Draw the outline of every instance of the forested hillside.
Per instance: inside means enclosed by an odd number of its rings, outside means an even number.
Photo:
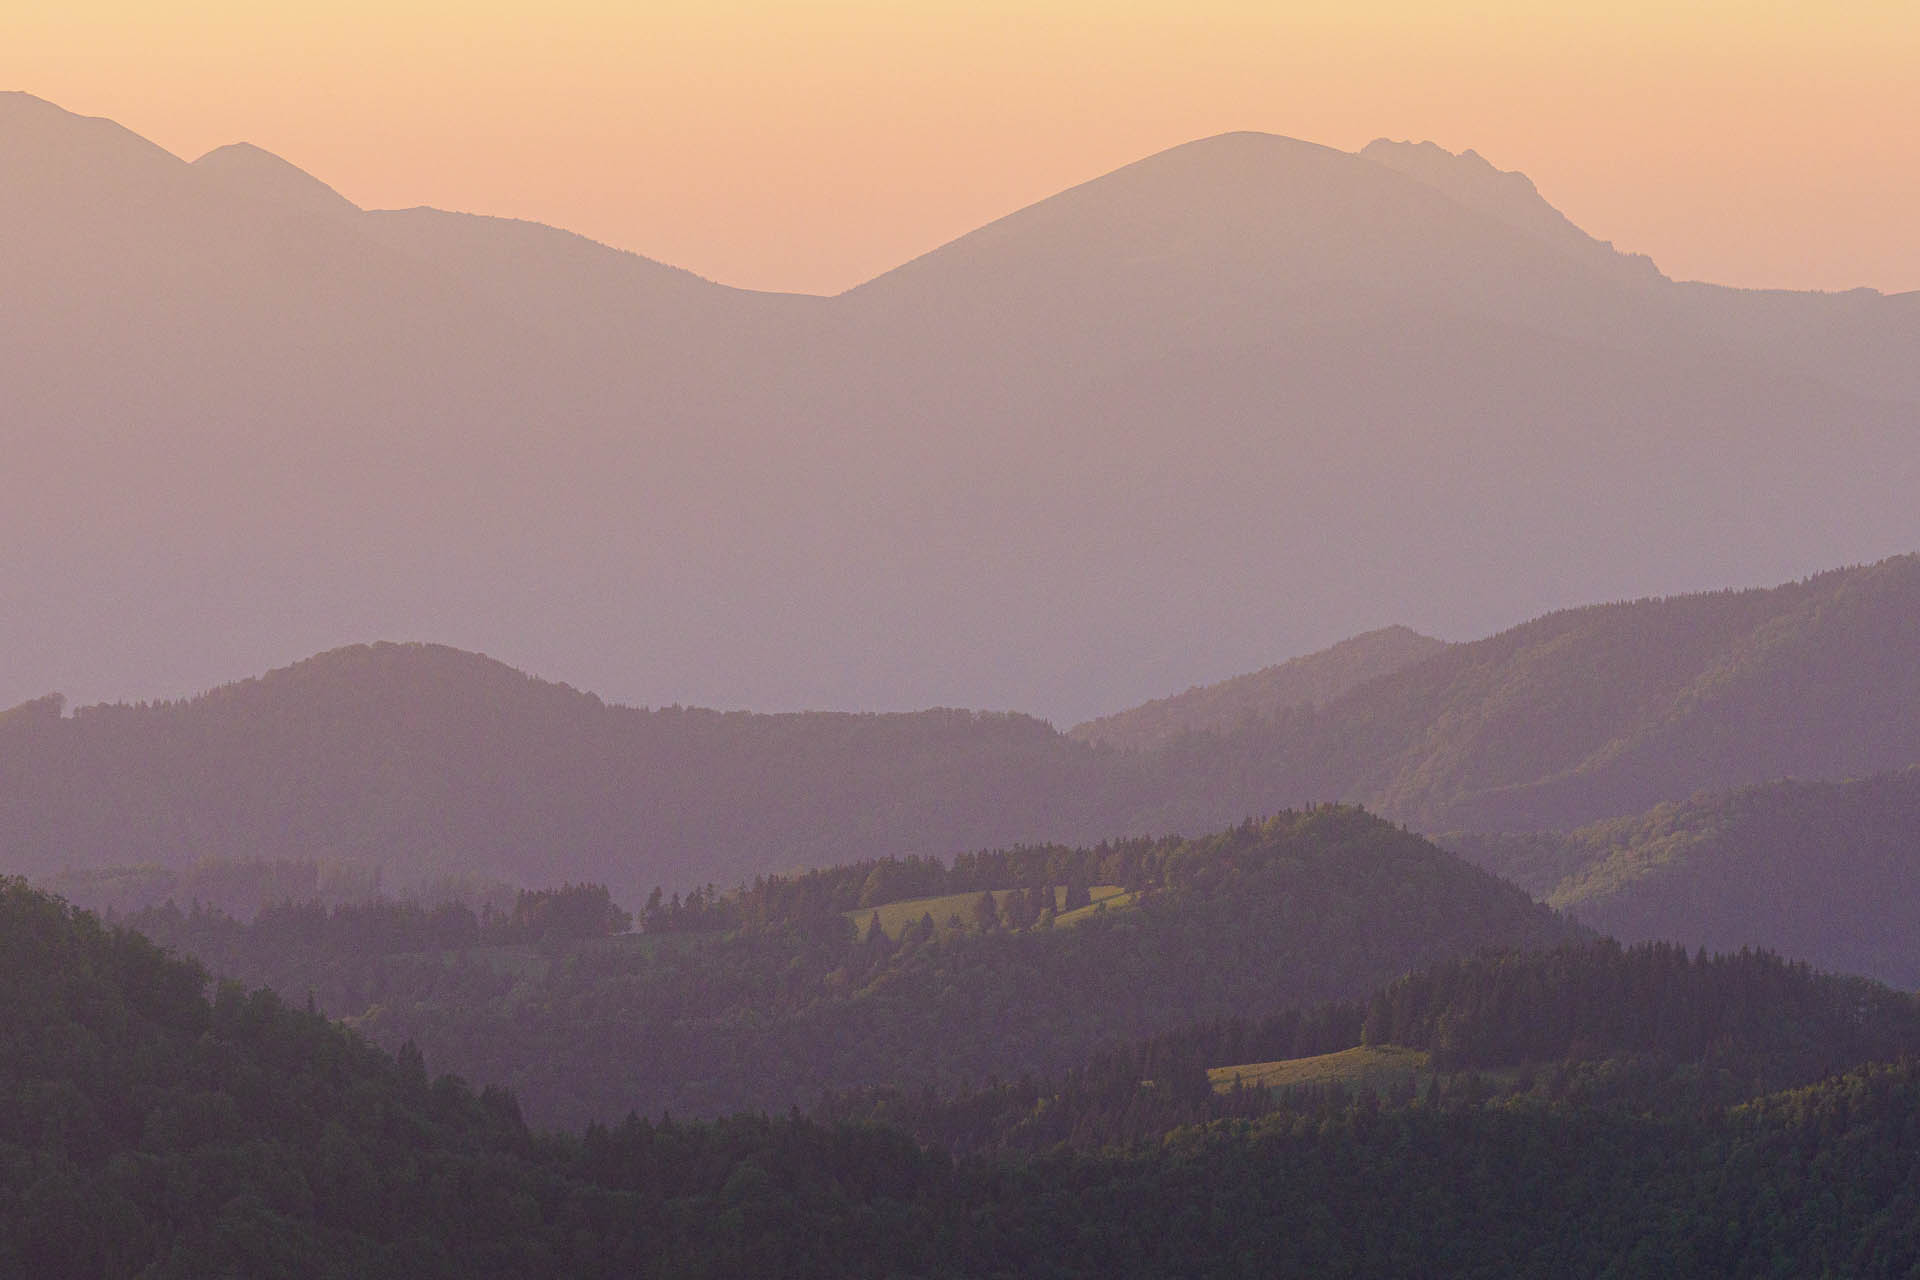
[[[1282,713],[1271,724],[1175,745],[1168,769],[1230,789],[1256,778],[1276,792],[1357,800],[1426,831],[1559,829],[1632,813],[1695,793],[1785,777],[1841,779],[1920,763],[1920,557],[1912,555],[1764,590],[1730,591],[1595,606],[1548,615],[1484,640],[1458,645],[1314,709]]]
[[[941,1085],[1069,1067],[1098,1049],[1210,1017],[1255,1016],[1363,994],[1415,968],[1482,948],[1540,946],[1571,936],[1571,929],[1517,890],[1378,819],[1352,809],[1329,807],[1279,816],[1202,839],[1137,840],[1084,848],[1031,847],[965,857],[953,864],[889,861],[754,883],[744,891],[641,906],[642,933],[596,939],[591,929],[506,936],[472,915],[399,906],[268,911],[249,926],[215,913],[156,910],[131,917],[131,924],[224,974],[276,987],[292,1002],[313,996],[389,1047],[413,1040],[437,1066],[513,1087],[535,1117],[568,1124],[640,1113],[713,1114],[744,1108],[778,1111],[859,1085]],[[1073,909],[1073,894],[1096,884],[1122,890],[1114,908]],[[878,910],[904,898],[917,900],[901,932],[878,928]]]
[[[1566,833],[1449,837],[1450,848],[1623,940],[1666,939],[1708,948],[1769,947],[1829,969],[1866,974],[1904,988],[1920,988],[1920,767],[1846,782],[1780,781],[1661,805],[1644,814],[1597,823]]]
[[[1078,725],[1068,733],[1081,741],[1135,750],[1158,748],[1187,733],[1226,731],[1246,727],[1290,708],[1323,704],[1371,680],[1432,656],[1446,647],[1443,642],[1399,625],[1365,633],[1325,649],[1246,675],[1204,686]]]
[[[1335,1091],[1275,1100],[1257,1117],[1143,1136],[1127,1146],[1051,1147],[1031,1156],[954,1156],[873,1124],[745,1117],[704,1124],[638,1119],[559,1136],[530,1131],[508,1092],[429,1074],[411,1046],[392,1057],[268,993],[223,986],[207,1000],[204,972],[11,881],[0,883],[0,992],[8,1033],[0,1041],[0,1270],[48,1275],[406,1277],[787,1276],[1049,1274],[1072,1276],[1415,1274],[1902,1275],[1920,1262],[1920,1148],[1909,1139],[1920,1096],[1920,1069],[1863,1065],[1810,1087],[1737,1105],[1645,1110],[1654,1074],[1597,1099],[1571,1067],[1530,1087],[1495,1088],[1471,1075],[1402,1099]]]
[[[1767,952],[1710,955],[1654,943],[1628,948],[1600,939],[1537,951],[1481,952],[1410,973],[1363,1000],[1192,1024],[1095,1056],[1064,1072],[939,1091],[881,1087],[836,1094],[820,1111],[829,1118],[879,1121],[953,1151],[1091,1149],[1158,1138],[1181,1126],[1260,1116],[1277,1109],[1311,1113],[1354,1100],[1370,1106],[1522,1098],[1553,1106],[1605,1107],[1667,1117],[1694,1117],[1777,1091],[1815,1083],[1863,1063],[1895,1061],[1920,1051],[1920,1000],[1865,979],[1820,973]]]

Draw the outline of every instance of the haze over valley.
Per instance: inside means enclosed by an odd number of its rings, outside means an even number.
[[[1437,148],[1378,143],[1357,156],[1265,134],[1230,134],[1178,147],[1020,211],[835,298],[747,293],[538,225],[426,210],[367,213],[257,148],[224,148],[189,165],[116,125],[12,93],[0,100],[0,272],[4,277],[5,564],[5,647],[4,704],[59,689],[77,702],[186,695],[352,641],[417,638],[486,652],[630,703],[785,709],[1011,708],[1068,724],[1394,623],[1461,640],[1561,605],[1784,580],[1920,545],[1912,493],[1920,428],[1919,309],[1911,295],[1754,293],[1673,282],[1567,224],[1524,179]]]

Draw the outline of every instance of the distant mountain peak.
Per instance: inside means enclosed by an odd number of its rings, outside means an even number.
[[[1656,265],[1645,255],[1621,253],[1610,243],[1590,236],[1544,199],[1531,179],[1522,172],[1501,170],[1471,148],[1456,154],[1429,140],[1416,142],[1376,138],[1357,154],[1364,158],[1431,186],[1458,203],[1579,256],[1629,268],[1633,274],[1650,281],[1660,277]]]
[[[38,117],[44,119],[64,117],[75,119],[88,119],[28,92],[17,90],[0,90],[0,120]]]
[[[238,142],[214,149],[193,162],[194,168],[211,176],[231,190],[259,201],[295,208],[305,212],[329,216],[358,213],[359,208],[322,181],[280,157],[248,142]]]
[[[0,159],[17,164],[31,160],[36,166],[23,172],[46,175],[48,164],[64,171],[96,165],[131,166],[131,172],[149,172],[182,167],[180,159],[111,119],[80,115],[22,90],[0,91]]]

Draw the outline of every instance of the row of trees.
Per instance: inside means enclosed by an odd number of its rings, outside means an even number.
[[[290,901],[268,906],[249,923],[196,901],[183,911],[174,901],[116,918],[129,927],[216,964],[224,972],[248,972],[259,958],[283,962],[298,955],[318,960],[347,956],[384,956],[521,944],[556,944],[618,934],[631,928],[632,917],[615,904],[604,884],[565,885],[557,888],[518,891],[510,908],[503,911],[485,902],[477,912],[458,900],[436,903],[378,898],[332,905]]]
[[[1448,1069],[1487,1068],[1617,1053],[1648,1053],[1685,1061],[1716,1059],[1766,1067],[1778,1081],[1813,1078],[1861,1062],[1920,1052],[1920,1006],[1913,998],[1864,979],[1829,976],[1768,952],[1708,953],[1656,942],[1627,947],[1607,941],[1534,953],[1484,954],[1437,964],[1389,985],[1371,999],[1362,1033],[1366,1042],[1428,1048],[1436,1065]]]

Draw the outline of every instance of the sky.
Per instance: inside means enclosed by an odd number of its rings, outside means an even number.
[[[0,88],[24,89],[81,114],[107,116],[187,159],[230,141],[250,141],[297,163],[365,207],[435,207],[537,219],[743,287],[829,293],[847,288],[1009,211],[1166,147],[1225,130],[1259,129],[1355,150],[1376,136],[1433,141],[1527,173],[1549,200],[1590,233],[1651,257],[1671,276],[1752,287],[1920,289],[1920,5],[1911,0],[1582,0],[1332,1],[932,0],[546,0],[542,4],[355,0],[267,5],[251,0],[0,0]]]

